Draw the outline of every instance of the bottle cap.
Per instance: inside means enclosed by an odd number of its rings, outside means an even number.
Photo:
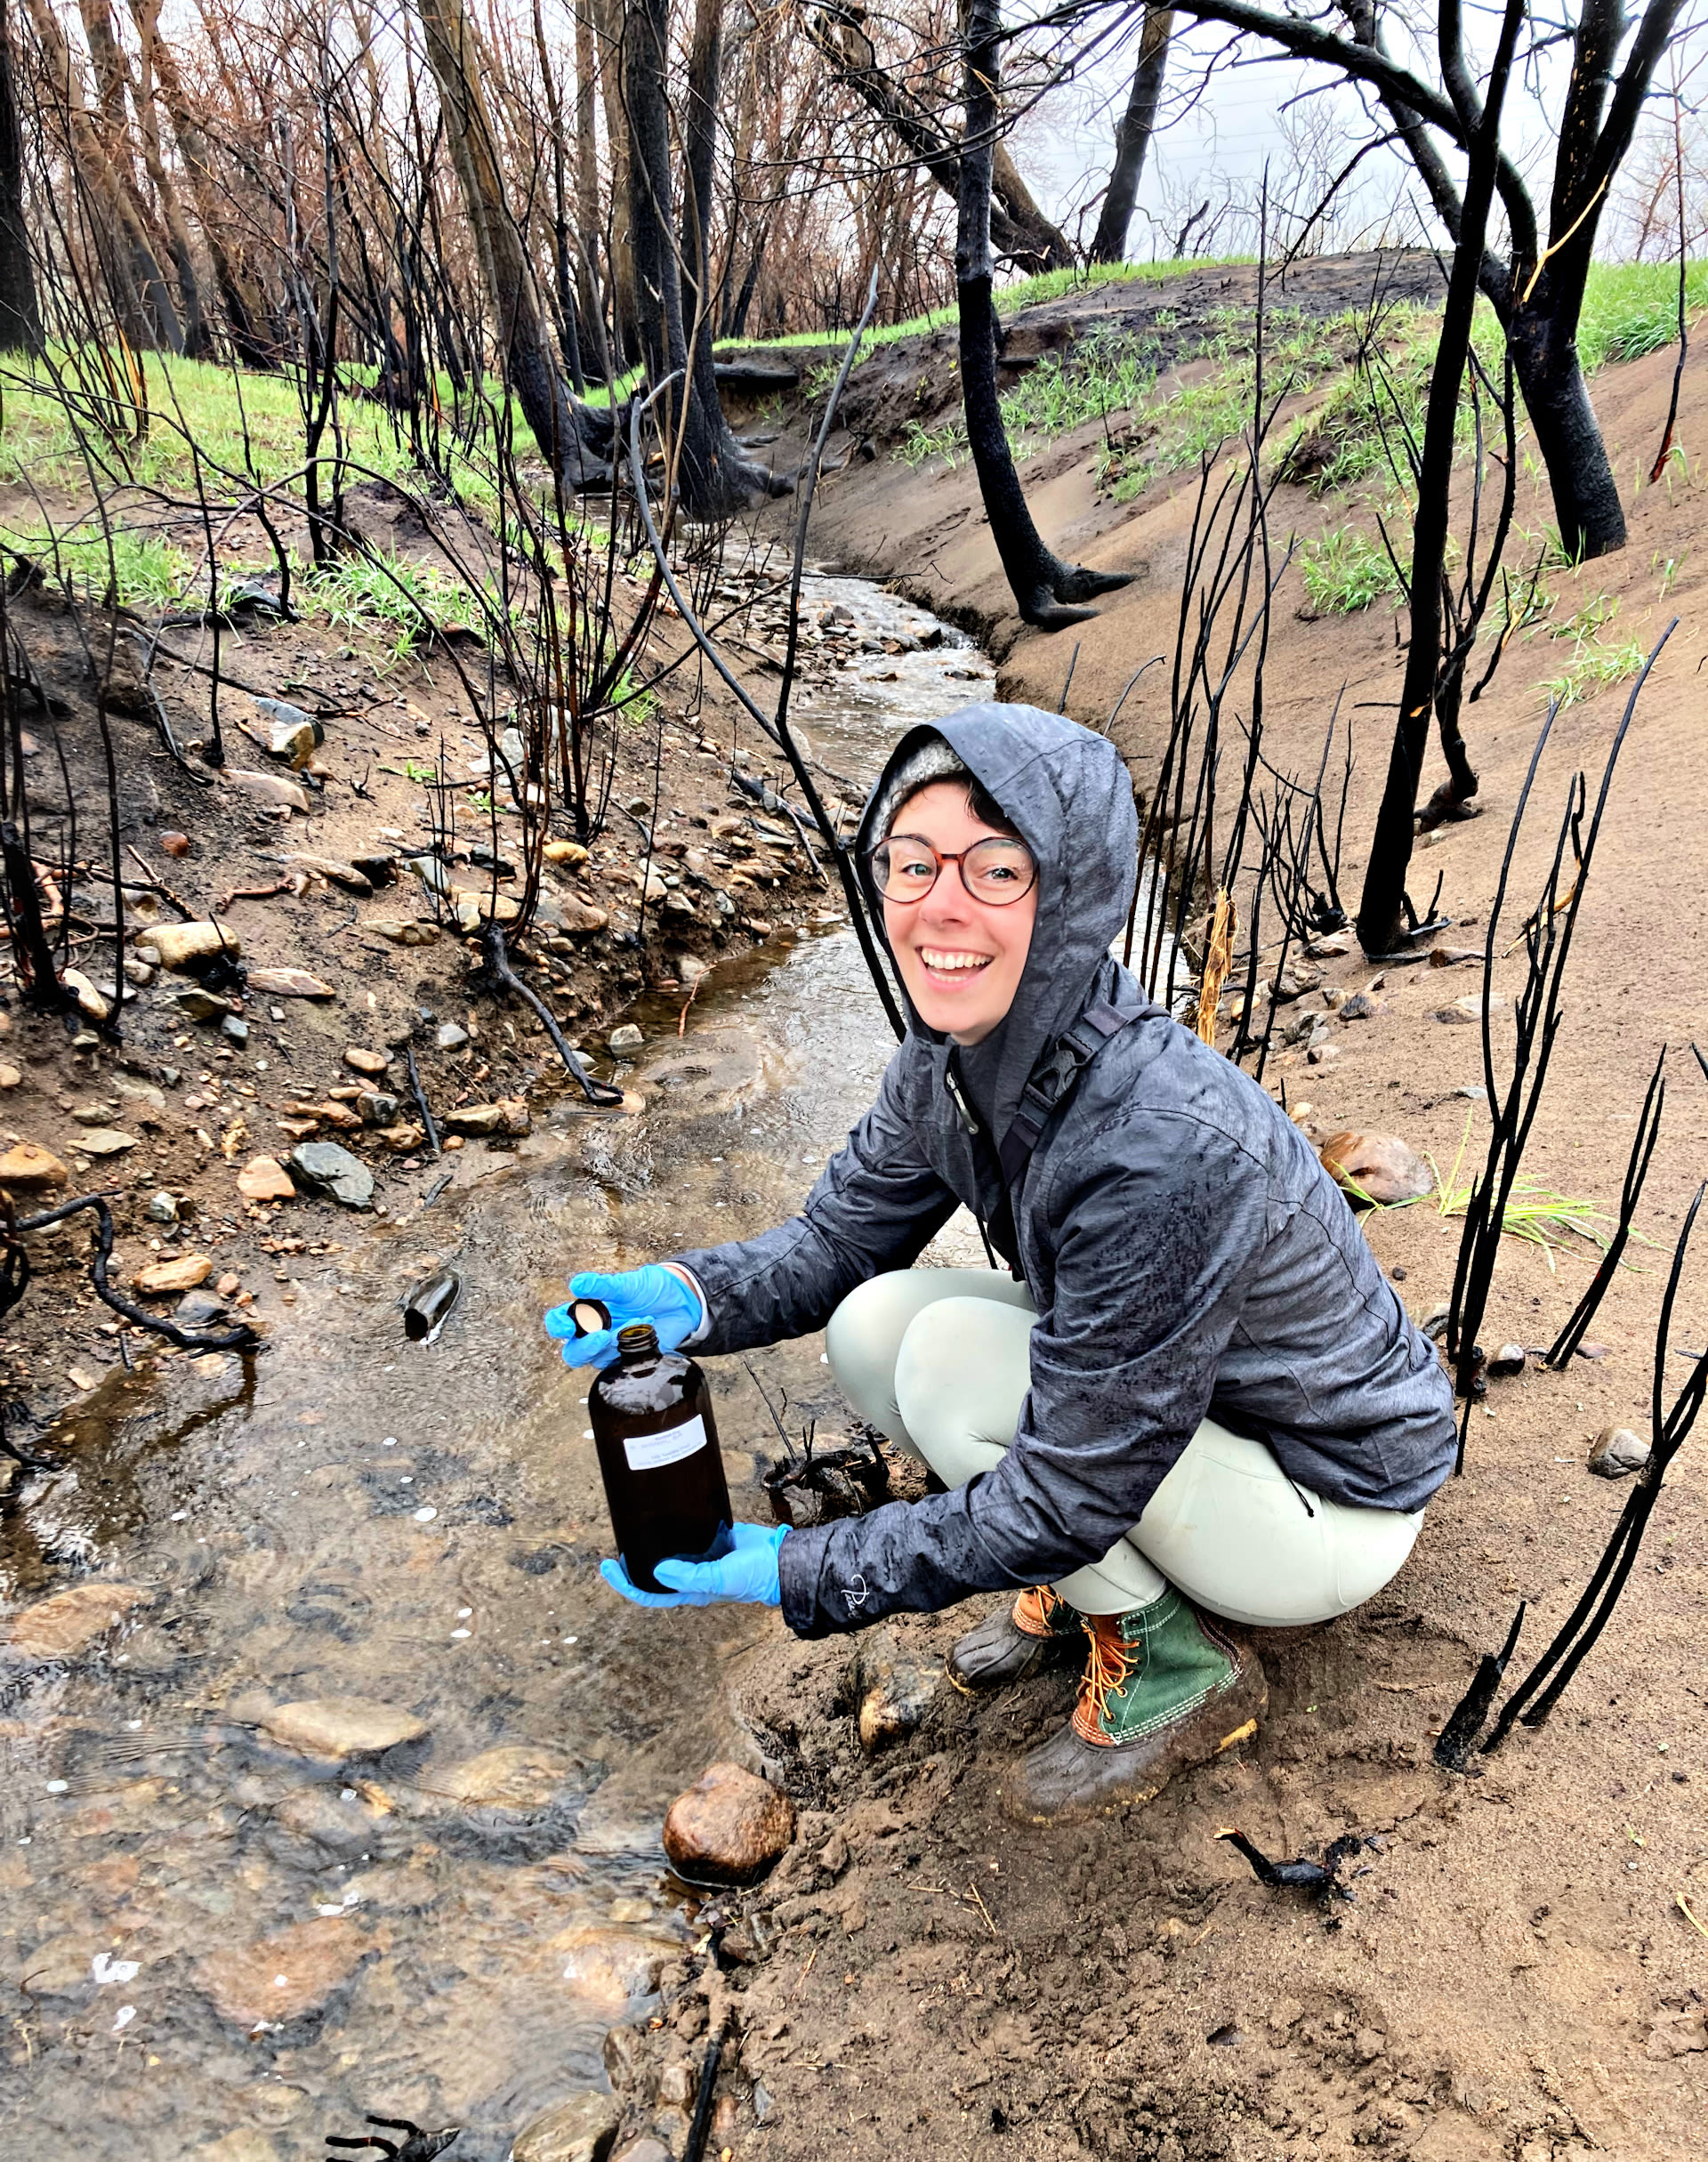
[[[578,1335],[586,1335],[608,1330],[610,1326],[610,1315],[607,1307],[600,1301],[590,1298],[578,1298],[571,1302],[569,1311]]]

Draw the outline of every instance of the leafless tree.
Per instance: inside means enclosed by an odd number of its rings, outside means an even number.
[[[1685,0],[1648,0],[1639,15],[1628,15],[1619,0],[1572,0],[1576,11],[1535,25],[1537,44],[1571,43],[1573,64],[1559,127],[1545,232],[1516,159],[1502,147],[1494,182],[1509,234],[1508,253],[1501,253],[1492,234],[1482,245],[1478,279],[1505,328],[1520,390],[1551,482],[1562,546],[1574,557],[1591,558],[1623,546],[1627,530],[1616,483],[1584,381],[1575,338],[1607,193],[1631,145],[1651,83],[1678,25]],[[1395,14],[1388,0],[1335,0],[1344,31],[1317,15],[1295,14],[1249,0],[1180,0],[1180,12],[1255,36],[1369,88],[1407,153],[1445,230],[1457,246],[1464,226],[1464,199],[1443,155],[1442,141],[1465,151],[1483,124],[1486,93],[1478,81],[1465,42],[1462,0],[1437,0],[1435,24],[1438,69],[1429,77],[1393,56],[1387,34]]]

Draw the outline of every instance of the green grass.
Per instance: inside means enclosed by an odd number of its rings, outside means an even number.
[[[1675,263],[1593,264],[1587,283],[1577,341],[1582,365],[1590,373],[1611,362],[1635,359],[1675,342],[1678,333],[1678,270]],[[1692,319],[1708,307],[1708,259],[1689,263],[1686,274],[1687,316]]]
[[[1591,634],[1578,637],[1570,665],[1559,674],[1545,681],[1542,688],[1550,702],[1558,699],[1563,711],[1603,686],[1629,681],[1640,671],[1647,655],[1645,646],[1636,638],[1609,642]]]
[[[82,431],[101,464],[145,486],[189,495],[195,488],[197,447],[209,493],[216,501],[229,497],[232,483],[223,476],[246,472],[246,447],[259,481],[299,495],[305,453],[303,422],[295,390],[286,376],[149,353],[139,357],[144,388],[141,400],[102,400],[117,441],[104,435],[90,406]],[[0,364],[0,484],[27,482],[34,488],[85,496],[90,484],[77,427],[66,409],[71,374],[63,353],[51,356],[49,366],[11,359]],[[355,468],[350,482],[375,477],[407,486],[421,478],[407,436],[379,401],[349,393],[340,401],[345,454]],[[464,456],[447,425],[442,439],[455,485],[469,505],[495,514],[498,499],[484,461]],[[535,456],[531,433],[512,400],[513,435],[524,461]],[[438,392],[447,415],[453,393],[442,379]],[[321,454],[329,462],[334,447],[328,432]],[[364,372],[349,367],[342,372],[354,383]],[[63,368],[66,391],[53,378]]]
[[[1554,1252],[1570,1238],[1578,1238],[1605,1252],[1609,1235],[1599,1227],[1615,1221],[1591,1201],[1558,1193],[1521,1176],[1515,1181],[1501,1214],[1501,1232],[1542,1247],[1551,1273],[1555,1269]],[[1433,1158],[1425,1155],[1436,1179],[1438,1214],[1444,1218],[1464,1217],[1474,1195],[1474,1182],[1459,1183],[1472,1123],[1469,1114],[1452,1171],[1444,1181]]]
[[[1171,366],[1207,359],[1215,364],[1194,382],[1177,383],[1165,397],[1145,407],[1140,426],[1126,442],[1112,442],[1104,460],[1103,477],[1117,501],[1132,500],[1161,474],[1191,468],[1243,433],[1249,424],[1256,381],[1256,363],[1249,343],[1253,318],[1249,311],[1219,311],[1210,335],[1175,351]],[[1344,366],[1356,343],[1359,317],[1352,311],[1331,319],[1306,319],[1294,309],[1271,314],[1264,356],[1265,404],[1284,389],[1293,395],[1307,391],[1325,375]]]
[[[1129,441],[1112,446],[1104,473],[1118,501],[1131,499],[1161,473],[1189,467],[1247,426],[1254,383],[1251,310],[1227,306],[1213,312],[1209,334],[1168,354],[1154,335],[1094,330],[1070,354],[1048,354],[1002,401],[1016,456],[1090,421],[1130,415]],[[1305,445],[1310,453],[1309,484],[1317,495],[1349,489],[1374,479],[1409,489],[1404,445],[1406,428],[1420,440],[1439,328],[1438,311],[1410,303],[1390,311],[1375,351],[1352,367],[1365,327],[1361,311],[1309,321],[1294,310],[1272,311],[1265,375],[1301,393],[1339,368],[1345,371],[1310,415],[1296,423],[1281,455]],[[1586,368],[1638,357],[1676,337],[1677,278],[1672,265],[1594,265],[1588,282],[1579,343]],[[933,428],[914,422],[897,455],[914,466],[934,455],[954,464],[966,440],[957,416]],[[1499,381],[1503,335],[1488,304],[1479,301],[1473,341],[1487,375]],[[1220,363],[1213,373],[1152,401],[1159,369],[1207,358]],[[1023,281],[1001,298],[1002,312],[1068,288],[1071,273],[1051,273],[1048,278]],[[1708,262],[1691,266],[1686,282],[1691,311],[1708,306]],[[1193,264],[1110,267],[1107,276],[1179,276]],[[884,339],[902,336],[953,319],[952,310],[880,333]],[[1470,391],[1461,403],[1460,432],[1468,440],[1474,425]],[[1164,310],[1153,328],[1171,327]]]
[[[58,528],[38,519],[17,524],[0,522],[0,546],[37,563],[52,585],[68,588],[86,602],[103,605],[112,601],[141,611],[159,610],[183,604],[197,569],[196,561],[186,550],[157,536],[117,524],[112,529],[109,553],[108,537],[98,524],[83,520]]]
[[[964,418],[956,413],[932,429],[915,420],[909,420],[906,433],[892,455],[913,469],[932,458],[942,458],[947,470],[954,470],[962,458],[971,454]]]
[[[1327,532],[1304,544],[1298,561],[1309,604],[1317,614],[1358,612],[1385,594],[1403,597],[1403,587],[1386,550],[1357,528],[1349,527]]]
[[[485,612],[461,580],[433,567],[395,555],[375,558],[348,557],[305,573],[301,591],[335,629],[380,626],[388,633],[393,659],[409,658],[427,641],[429,624],[439,629],[483,629]],[[496,608],[496,597],[489,593],[487,605]]]
[[[1047,439],[1064,434],[1092,419],[1107,423],[1113,413],[1132,412],[1148,399],[1154,387],[1164,352],[1154,338],[1099,327],[1084,337],[1071,354],[1046,353],[1003,399],[1003,411],[1011,439],[1038,434]]]

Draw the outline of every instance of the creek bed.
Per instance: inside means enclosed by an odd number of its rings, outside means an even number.
[[[82,1655],[48,1664],[0,1646],[0,1957],[10,1989],[0,2090],[8,2151],[86,2162],[284,2162],[377,2115],[465,2126],[455,2162],[500,2162],[519,2128],[579,2086],[602,2084],[600,2042],[689,1937],[683,1905],[664,1877],[657,1828],[667,1801],[737,1740],[731,1661],[774,1618],[737,1609],[651,1615],[618,1602],[595,1573],[608,1532],[585,1418],[586,1376],[565,1370],[539,1326],[569,1269],[629,1267],[673,1248],[757,1232],[792,1211],[872,1094],[890,1043],[834,887],[814,923],[720,969],[680,1022],[681,993],[637,1008],[647,1045],[624,1077],[647,1101],[639,1117],[588,1117],[563,1099],[512,1155],[463,1150],[451,1190],[423,1207],[433,1177],[387,1181],[391,1216],[315,1222],[333,1250],[282,1262],[295,1283],[294,1318],[260,1359],[176,1356],[151,1375],[115,1373],[55,1434],[68,1468],[22,1479],[0,1521],[0,1597],[12,1610],[80,1584],[127,1587],[125,1621]],[[957,633],[859,580],[812,577],[806,609],[848,609],[875,644],[798,707],[820,759],[868,778],[904,727],[990,693],[990,667]],[[336,1697],[404,1711],[426,1730],[381,1755],[308,1756],[270,1738],[263,1723],[279,1705]],[[743,1362],[718,1361],[712,1377],[737,1512],[763,1521],[762,1471],[781,1452]],[[818,1416],[822,1438],[845,1416],[811,1338],[752,1360],[792,1429]],[[461,1271],[464,1293],[435,1344],[406,1341],[399,1300],[439,1265]]]

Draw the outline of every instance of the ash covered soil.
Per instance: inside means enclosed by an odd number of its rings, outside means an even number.
[[[1558,577],[1557,617],[1615,601],[1619,634],[1648,646],[1681,618],[1644,693],[1615,778],[1565,987],[1566,1018],[1523,1173],[1542,1186],[1614,1209],[1643,1092],[1662,1042],[1673,1045],[1665,1120],[1639,1222],[1647,1238],[1589,1331],[1603,1355],[1495,1384],[1471,1418],[1466,1472],[1438,1495],[1412,1560],[1382,1597],[1328,1627],[1257,1635],[1271,1704],[1257,1738],[1128,1815],[1068,1831],[1016,1827],[995,1803],[1004,1765],[1068,1716],[1073,1690],[1062,1675],[971,1702],[941,1679],[941,1654],[987,1603],[824,1644],[773,1637],[746,1656],[739,1688],[753,1754],[802,1803],[800,1839],[769,1884],[715,1911],[733,1938],[721,1972],[705,1955],[672,1971],[664,2024],[613,2052],[635,2130],[650,2119],[660,2068],[697,2059],[708,2015],[736,2014],[727,2077],[765,2121],[731,2138],[736,2155],[1221,2158],[1337,2162],[1366,2148],[1451,2162],[1551,2162],[1577,2153],[1676,2159],[1699,2152],[1708,2104],[1708,1770],[1700,1650],[1708,1558],[1703,1433],[1675,1464],[1615,1617],[1549,1722],[1458,1778],[1432,1765],[1433,1737],[1523,1597],[1531,1603],[1514,1675],[1549,1642],[1582,1591],[1625,1496],[1585,1470],[1590,1440],[1610,1423],[1648,1431],[1660,1290],[1686,1207],[1708,1167],[1708,1088],[1685,1048],[1704,1010],[1707,775],[1700,754],[1708,504],[1694,448],[1708,436],[1708,395],[1687,370],[1680,428],[1691,458],[1663,488],[1640,486],[1661,440],[1674,354],[1603,370],[1591,386],[1631,514],[1626,550]],[[1101,489],[1097,427],[1056,441],[1021,470],[1044,537],[1069,559],[1138,574],[1088,625],[1051,639],[1014,617],[969,470],[856,456],[823,488],[817,545],[978,628],[999,660],[999,693],[1055,707],[1078,641],[1067,711],[1100,726],[1141,662],[1171,650],[1196,474],[1165,480],[1119,506]],[[1283,1046],[1267,1077],[1317,1140],[1347,1128],[1399,1134],[1462,1186],[1482,1164],[1488,1116],[1462,1092],[1481,1085],[1477,964],[1376,971],[1354,956],[1326,961],[1295,1013],[1321,1012],[1330,1057]],[[1285,770],[1315,773],[1336,695],[1357,730],[1341,890],[1355,903],[1405,655],[1390,606],[1317,619],[1293,569],[1281,582],[1268,668],[1268,754]],[[1555,679],[1574,650],[1543,630],[1519,640],[1466,722],[1484,814],[1421,845],[1411,883],[1421,905],[1442,875],[1443,948],[1481,948],[1511,817]],[[1503,952],[1535,902],[1574,770],[1597,784],[1629,687],[1589,690],[1559,715],[1516,855]],[[1595,1254],[1571,1239],[1554,1256],[1509,1238],[1497,1265],[1484,1340],[1548,1346],[1589,1279]],[[1367,1235],[1419,1319],[1446,1303],[1461,1226],[1435,1199],[1367,1220]],[[1233,1825],[1273,1857],[1316,1856],[1342,1834],[1366,1841],[1332,1908],[1264,1889],[1218,1831]],[[916,1732],[868,1755],[857,1730],[866,1690],[898,1662],[930,1705]],[[1164,666],[1145,677],[1116,728],[1142,790],[1153,783],[1167,730]],[[1277,540],[1374,521],[1366,506],[1281,487],[1270,516]],[[1689,1266],[1664,1371],[1676,1390],[1708,1333],[1708,1262]],[[874,362],[890,382],[948,379],[949,341]],[[1519,485],[1515,552],[1529,561],[1552,509],[1530,473]],[[1522,954],[1496,968],[1495,1057],[1504,1058]],[[1343,1021],[1324,994],[1368,989],[1374,1012]],[[1432,747],[1422,794],[1444,770]]]

